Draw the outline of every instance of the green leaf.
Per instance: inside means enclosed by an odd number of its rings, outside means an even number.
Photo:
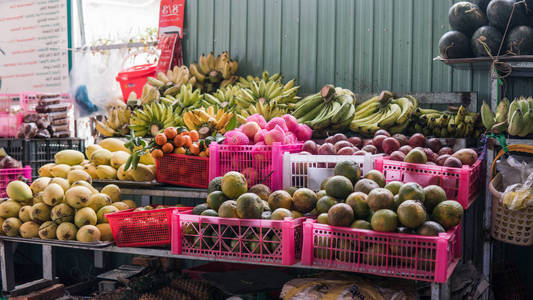
[[[132,160],[133,169],[135,170],[137,168],[140,158],[140,156],[139,155],[135,155],[133,159]]]
[[[229,131],[230,131],[236,128],[237,126],[237,119],[235,116],[226,124],[225,128],[226,132]]]
[[[133,153],[127,160],[124,167],[124,171],[126,171],[130,168],[132,161],[132,159],[134,155]]]

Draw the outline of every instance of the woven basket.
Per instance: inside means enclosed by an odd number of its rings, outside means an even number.
[[[489,185],[489,190],[492,196],[491,236],[495,239],[503,242],[521,246],[529,246],[533,245],[533,208],[529,208],[522,210],[510,210],[506,208],[500,203],[500,199],[505,188],[503,186],[501,174],[498,173],[491,181]],[[500,153],[494,158],[492,171],[494,169],[495,161],[501,156]],[[518,145],[511,145],[508,150],[512,150],[514,146],[520,146]],[[519,152],[526,152],[523,148],[519,150],[515,149]]]

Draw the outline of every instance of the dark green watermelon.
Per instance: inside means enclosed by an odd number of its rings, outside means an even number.
[[[477,5],[469,2],[459,2],[450,7],[448,16],[450,24],[453,30],[459,31],[469,36],[476,30],[480,27],[487,24],[488,21],[485,15]]]
[[[513,6],[517,1],[515,0],[492,0],[487,7],[486,14],[487,12],[487,17],[491,26],[498,28],[503,33],[507,27],[508,22],[512,12],[513,12]],[[511,20],[509,28],[513,28],[520,25],[525,25],[529,21],[526,15],[526,9],[524,3],[518,1],[521,3],[517,3]]]
[[[464,33],[457,31],[449,31],[442,36],[439,41],[439,50],[440,56],[447,59],[460,58],[471,57],[471,52],[470,41],[468,37]]]
[[[477,5],[481,10],[481,11],[485,13],[488,5],[491,0],[471,0],[467,1]]]
[[[473,33],[471,40],[471,44],[473,55],[476,57],[492,56],[496,56],[498,52],[501,43],[503,39],[503,35],[497,28],[490,26],[482,26],[477,30]],[[490,55],[486,52],[490,50]],[[503,48],[502,53],[506,51]],[[488,48],[486,50],[485,46]]]
[[[506,49],[510,54],[519,55],[533,55],[533,28],[528,26],[519,26],[512,29],[509,33],[506,39]]]

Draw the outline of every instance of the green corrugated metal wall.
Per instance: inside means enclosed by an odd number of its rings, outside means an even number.
[[[271,72],[280,72],[287,78],[297,78],[304,94],[314,92],[327,83],[333,83],[358,92],[368,92],[389,89],[400,92],[422,92],[477,91],[482,99],[488,99],[489,83],[486,71],[465,71],[455,70],[439,62],[431,61],[438,53],[438,40],[443,33],[449,30],[447,15],[453,0],[186,0],[184,51],[186,64],[196,60],[199,55],[211,51],[219,52],[229,49],[232,57],[240,61],[239,74],[258,74],[265,69]]]

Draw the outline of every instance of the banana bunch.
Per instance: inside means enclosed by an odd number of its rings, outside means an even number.
[[[392,93],[388,91],[384,91],[378,96],[376,96],[364,102],[357,106],[353,119],[350,123],[350,129],[355,132],[367,136],[372,136],[378,129],[384,129],[390,132],[391,134],[403,132],[410,124],[412,116],[418,107],[418,101],[413,97],[408,95],[404,97],[394,98]]]
[[[194,130],[198,131],[200,138],[204,138],[210,136],[214,133],[219,133],[224,134],[227,130],[231,130],[235,128],[226,128],[234,116],[232,112],[227,112],[222,108],[218,108],[212,105],[206,108],[200,108],[189,111],[183,114],[183,121],[188,130]]]
[[[229,85],[219,89],[214,93],[210,94],[208,93],[204,94],[204,100],[210,104],[219,107],[227,109],[228,108],[234,108],[236,105],[236,101],[235,99],[240,90],[239,86],[233,85]]]
[[[420,132],[426,135],[430,135],[443,138],[449,138],[453,137],[457,138],[474,137],[478,137],[482,132],[482,122],[479,113],[468,112],[465,107],[461,105],[459,108],[450,107],[450,111],[442,111],[431,109],[418,108],[415,112],[413,122],[411,127],[413,132]]]
[[[168,97],[171,99],[177,96],[177,94],[181,91],[181,87],[188,84],[193,85],[196,83],[196,78],[190,75],[189,69],[185,66],[175,66],[172,70],[168,70],[166,74],[162,72],[157,72],[157,78],[151,77],[147,77],[147,82],[144,86],[140,100],[141,104],[144,104],[159,100],[162,97]],[[128,101],[137,99],[135,94],[133,92],[128,99]]]
[[[182,119],[179,115],[175,114],[172,106],[162,102],[151,102],[151,103],[143,105],[143,108],[135,110],[131,115],[129,128],[135,132],[135,136],[142,137],[148,135],[155,136],[162,130],[168,127],[174,127],[183,123]]]
[[[282,77],[280,73],[276,73],[270,76],[269,72],[265,70],[262,74],[261,78],[256,76],[247,75],[246,78],[242,77],[240,77],[238,82],[236,83],[239,87],[244,88],[251,88],[252,86],[252,82],[256,82],[257,83],[262,80],[267,81],[277,81],[281,82],[282,81]]]
[[[233,84],[239,79],[235,74],[238,68],[238,62],[230,59],[229,51],[223,52],[215,58],[213,52],[210,52],[207,56],[203,54],[200,57],[198,63],[192,63],[189,67],[190,74],[195,78],[194,86],[200,89],[204,92],[214,92],[220,87],[224,87]]]
[[[175,114],[180,115],[184,112],[205,106],[212,105],[204,99],[204,94],[197,88],[193,90],[193,86],[191,84],[187,84],[181,86],[179,93],[174,97],[170,96],[166,96],[166,98],[172,100],[171,104],[174,110]]]
[[[98,132],[103,136],[107,137],[116,136],[126,136],[129,132],[128,126],[131,113],[130,108],[123,101],[119,99],[114,99],[107,107],[107,114],[104,121],[99,121],[95,119],[95,127]]]
[[[324,131],[315,135],[327,135],[326,129],[332,132],[339,132],[346,128],[352,120],[356,110],[355,105],[355,96],[351,91],[338,87],[336,88],[330,85],[327,85],[322,88],[321,92],[308,96],[296,103],[294,112],[292,113],[299,123],[303,123],[307,125],[315,131]]]
[[[242,87],[234,99],[236,105],[234,108],[238,113],[237,117],[239,122],[243,123],[247,117],[256,113],[260,114],[268,121],[275,117],[279,117],[287,113],[293,109],[300,98],[296,96],[299,86],[294,86],[295,80],[291,80],[285,84],[282,83],[281,75],[277,74],[272,81],[267,72],[262,73],[267,79],[264,77],[258,81],[253,80],[249,82],[249,87]]]
[[[509,135],[523,137],[533,133],[533,97],[519,97],[510,102],[506,97],[499,102],[495,113],[491,111],[490,107],[484,102],[481,108],[481,116],[483,125],[487,131],[499,134],[507,132]]]

